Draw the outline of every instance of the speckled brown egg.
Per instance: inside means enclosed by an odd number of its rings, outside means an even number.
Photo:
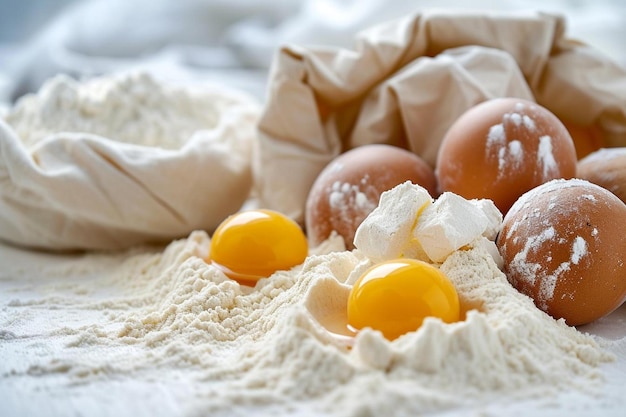
[[[350,250],[354,248],[353,243],[355,231],[368,214],[378,205],[379,198],[382,193],[406,181],[421,185],[433,195],[436,191],[436,179],[432,168],[417,155],[407,150],[390,145],[374,144],[357,147],[338,156],[320,173],[309,192],[305,210],[305,226],[310,246],[315,247],[328,238],[333,230],[344,238],[345,246]]]
[[[593,321],[608,314],[621,305],[626,298],[626,267],[623,262],[626,255],[626,205],[606,189],[580,179],[554,180],[543,184],[522,195],[511,208],[505,217],[496,243],[504,261],[504,269],[508,279],[515,288],[532,298],[538,307],[557,319],[563,318],[570,325],[582,325]]]
[[[601,149],[590,154],[578,162],[577,171],[577,177],[588,180],[588,181],[603,187],[615,194],[619,198],[626,203],[626,147],[621,147],[617,148],[609,148]]]
[[[520,195],[536,186],[553,179],[575,177],[577,157],[573,141],[568,131],[558,118],[545,108],[533,102],[516,98],[500,98],[486,101],[469,109],[450,127],[441,143],[436,164],[436,172],[440,191],[450,191],[467,198],[489,198],[505,214]]]

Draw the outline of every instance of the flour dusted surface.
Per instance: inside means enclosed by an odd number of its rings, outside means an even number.
[[[573,387],[593,389],[601,384],[597,366],[611,357],[599,348],[593,338],[552,319],[534,307],[531,300],[515,292],[484,249],[454,252],[440,267],[457,286],[467,316],[464,321],[448,325],[429,318],[420,330],[389,342],[378,333],[366,329],[357,336],[351,349],[315,319],[325,314],[341,315],[342,301],[355,274],[371,263],[357,252],[342,251],[340,245],[325,248],[329,253],[309,257],[303,266],[288,272],[279,272],[253,289],[239,286],[203,261],[210,239],[200,231],[185,240],[174,242],[163,252],[129,254],[91,287],[74,297],[51,297],[36,301],[14,300],[14,308],[42,308],[45,304],[70,306],[87,314],[102,314],[108,319],[79,327],[59,325],[54,335],[65,338],[65,346],[54,358],[33,356],[29,369],[14,369],[8,373],[31,375],[67,374],[74,384],[88,384],[103,380],[139,377],[156,369],[165,377],[176,378],[176,370],[184,369],[196,376],[194,401],[185,404],[186,415],[232,415],[237,409],[275,407],[284,412],[298,407],[320,413],[347,415],[408,415],[510,396],[543,396]]]

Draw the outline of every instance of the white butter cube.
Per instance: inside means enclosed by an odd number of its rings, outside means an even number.
[[[378,207],[371,212],[364,220],[356,231],[354,241],[355,247],[374,262],[378,262],[403,257],[408,257],[420,259],[424,257],[420,242],[412,237],[412,231],[422,210],[432,203],[433,199],[424,188],[408,181],[381,194]]]
[[[492,200],[488,199],[473,199],[468,201],[473,204],[487,217],[488,223],[485,229],[481,235],[485,237],[490,240],[495,240],[502,224],[503,216],[499,209],[495,205]]]
[[[424,251],[433,262],[443,262],[451,253],[475,240],[493,226],[492,221],[484,212],[482,206],[486,203],[480,203],[469,201],[458,195],[446,191],[432,204],[425,208],[414,231],[414,236],[421,244]]]

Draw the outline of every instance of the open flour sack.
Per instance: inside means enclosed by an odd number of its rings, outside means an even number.
[[[51,79],[37,94],[23,97],[0,121],[0,239],[24,246],[57,250],[68,249],[115,249],[146,243],[167,241],[184,236],[197,229],[211,231],[228,215],[238,210],[249,196],[252,181],[250,164],[255,124],[259,113],[259,106],[254,100],[237,92],[210,86],[169,85],[142,73],[107,76],[80,82],[61,76]]]
[[[563,17],[539,12],[517,13],[497,13],[426,11],[364,30],[356,36],[354,49],[295,45],[283,47],[275,57],[266,106],[259,122],[259,153],[255,154],[254,173],[262,205],[281,211],[301,221],[308,192],[318,174],[339,153],[365,144],[385,143],[408,148],[433,166],[441,140],[452,123],[470,107],[488,99],[499,97],[514,97],[536,101],[551,111],[569,127],[600,135],[605,146],[626,146],[626,69],[589,47],[568,37]]]

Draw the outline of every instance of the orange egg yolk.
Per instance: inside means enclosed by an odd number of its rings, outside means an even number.
[[[381,331],[387,339],[392,340],[408,332],[418,329],[426,317],[437,317],[447,323],[458,321],[460,317],[459,299],[455,288],[446,276],[436,267],[423,261],[408,259],[398,259],[377,264],[365,272],[355,283],[350,293],[348,303],[348,324],[355,329],[368,327]]]
[[[308,245],[305,235],[297,223],[279,212],[263,209],[246,211],[232,215],[223,221],[216,230],[211,239],[209,258],[210,262],[219,268],[229,277],[245,285],[254,285],[260,278],[268,277],[278,270],[286,270],[303,263],[308,253]]]

